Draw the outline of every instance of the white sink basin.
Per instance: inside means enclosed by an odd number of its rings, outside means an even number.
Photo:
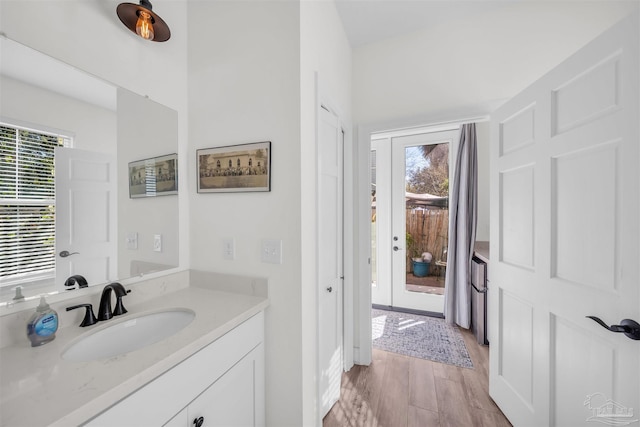
[[[135,317],[130,317],[120,323],[116,317],[108,322],[117,322],[107,327],[80,337],[69,345],[62,353],[62,358],[71,361],[88,361],[107,358],[133,351],[162,340],[178,332],[189,324],[195,318],[195,313],[188,309],[177,308],[170,310],[142,315]]]

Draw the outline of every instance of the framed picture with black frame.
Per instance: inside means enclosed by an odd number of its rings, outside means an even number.
[[[197,150],[198,175],[197,188],[198,193],[245,192],[270,192],[271,164],[271,141],[266,141],[239,145],[225,146]]]

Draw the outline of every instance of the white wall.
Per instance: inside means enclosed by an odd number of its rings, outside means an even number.
[[[476,124],[477,151],[478,171],[478,182],[480,183],[478,187],[478,218],[476,234],[476,241],[489,241],[490,234],[489,230],[490,200],[489,196],[490,164],[489,160],[490,146],[490,125],[487,120],[486,122],[481,122]]]
[[[186,171],[187,127],[186,0],[177,0],[154,3],[154,11],[164,18],[170,26],[172,33],[171,39],[164,43],[149,42],[141,39],[124,27],[114,11],[121,1],[114,0],[97,2],[81,0],[0,0],[0,31],[10,38],[103,79],[164,104],[178,112],[178,141],[179,167]],[[188,221],[182,221],[180,225],[180,262],[183,267],[188,266],[189,253],[188,236]],[[187,194],[186,180],[180,184],[179,200],[186,200]],[[180,217],[187,216],[188,208],[186,203],[180,203]]]
[[[316,204],[317,172],[316,139],[317,133],[316,119],[318,112],[318,102],[324,103],[339,115],[346,132],[346,157],[345,182],[351,187],[351,174],[353,169],[350,160],[353,154],[351,134],[351,50],[334,3],[327,1],[302,1],[300,5],[300,21],[301,143],[300,159],[301,165],[301,245],[304,255],[301,260],[302,288],[301,302],[302,306],[302,322],[305,326],[302,343],[303,377],[303,425],[308,426],[314,425],[318,419],[316,390],[317,348],[317,288],[317,217],[323,213]],[[352,251],[346,253],[345,286],[353,285],[353,275],[347,272],[354,263],[349,257],[354,256]],[[345,233],[352,232],[354,227],[346,226]],[[353,236],[346,235],[344,241],[353,241]],[[345,209],[352,205],[346,196]],[[349,305],[350,297],[345,302]],[[318,87],[316,92],[316,77]]]
[[[304,333],[309,331],[302,322],[301,289],[311,284],[301,279],[301,259],[308,254],[301,246],[300,49],[300,11],[298,2],[244,1],[218,1],[214,2],[190,2],[188,9],[189,33],[188,53],[189,75],[189,166],[191,249],[191,266],[196,269],[226,273],[268,277],[270,305],[265,314],[266,400],[267,424],[271,426],[299,426],[303,424],[302,363],[302,342]],[[255,142],[272,141],[271,192],[253,193],[212,193],[196,194],[196,149]],[[282,265],[261,263],[260,246],[263,238],[282,239],[283,261]],[[235,238],[235,260],[222,260],[222,242],[224,238]]]
[[[107,153],[115,155],[117,149],[116,128],[116,115],[114,111],[75,99],[4,76],[0,76],[0,86],[2,95],[0,99],[0,115],[9,119],[21,121],[23,125],[40,125],[62,131],[68,131],[74,139],[74,148]]]
[[[131,198],[129,187],[129,163],[133,162],[176,153],[178,132],[177,112],[161,104],[123,89],[118,89],[117,103],[118,125],[118,151],[117,156],[118,194],[118,277],[131,277],[148,271],[144,266],[153,270],[167,269],[176,267],[179,259],[178,241],[179,207],[177,195],[168,195],[145,198]],[[137,233],[137,249],[129,249],[126,241],[127,233]],[[158,233],[161,237],[162,251],[154,251],[154,237]],[[181,171],[178,169],[179,180]],[[187,174],[182,170],[182,176]]]
[[[470,16],[466,16],[423,30],[354,49],[353,69],[354,121],[360,124],[372,123],[454,110],[466,106],[484,104],[488,101],[510,98],[628,13],[637,2],[593,1],[550,1],[546,2],[504,2],[503,6],[488,9],[486,13]]]
[[[186,51],[186,2],[182,0],[162,2],[153,8],[161,16],[166,16],[172,31],[172,38],[166,43],[154,43],[143,40],[125,28],[116,15],[115,10],[120,1],[88,2],[81,0],[0,0],[1,12],[0,23],[2,30],[8,37],[106,80],[140,94],[144,94],[176,110],[186,102]]]

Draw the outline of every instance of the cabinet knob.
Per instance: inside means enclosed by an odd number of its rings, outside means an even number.
[[[205,419],[201,416],[202,417],[196,418],[194,419],[193,423],[195,427],[202,427],[204,420]]]

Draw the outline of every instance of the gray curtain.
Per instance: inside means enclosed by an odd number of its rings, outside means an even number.
[[[445,302],[444,313],[446,321],[468,329],[470,325],[471,311],[471,293],[470,289],[471,263],[475,241],[477,217],[477,148],[475,124],[464,124],[461,128],[460,141],[456,159],[452,191],[450,191],[449,198],[450,219],[447,264],[445,282]]]

